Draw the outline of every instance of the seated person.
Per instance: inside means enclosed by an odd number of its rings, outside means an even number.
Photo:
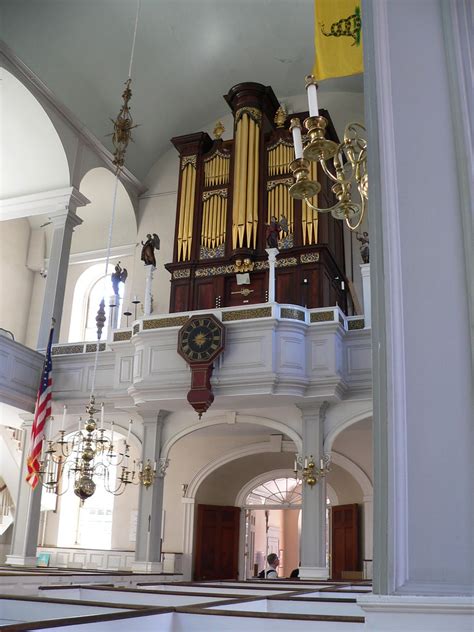
[[[259,578],[264,579],[264,578],[269,579],[277,579],[278,575],[277,568],[279,564],[279,560],[278,556],[274,553],[270,553],[267,557],[267,567],[266,571],[262,570],[258,575]]]
[[[290,575],[290,579],[299,579],[299,568],[296,568],[292,570]]]

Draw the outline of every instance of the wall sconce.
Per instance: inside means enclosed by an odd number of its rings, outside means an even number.
[[[330,464],[331,458],[329,454],[325,454],[320,460],[319,467],[316,466],[313,456],[307,457],[296,455],[294,465],[294,470],[296,479],[300,475],[301,479],[311,488],[323,477],[330,471]]]

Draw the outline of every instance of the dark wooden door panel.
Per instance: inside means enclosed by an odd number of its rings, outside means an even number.
[[[358,504],[332,506],[332,579],[337,580],[342,579],[342,571],[355,571],[359,570],[360,557],[359,546],[359,535]]]
[[[198,505],[198,516],[196,538],[195,579],[202,580],[237,579],[238,575],[239,518],[240,514],[240,507],[227,507],[208,505]]]

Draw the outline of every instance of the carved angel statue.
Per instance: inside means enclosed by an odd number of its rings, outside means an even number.
[[[119,294],[119,282],[125,283],[126,279],[127,279],[128,275],[127,269],[120,267],[120,261],[116,264],[114,273],[112,273],[111,278],[112,285],[115,296]]]
[[[272,216],[270,222],[266,229],[266,240],[268,248],[278,248],[278,240],[279,234],[282,230],[286,235],[289,231],[287,220],[283,215],[278,222],[278,217]]]
[[[155,249],[158,250],[160,249],[160,240],[157,234],[153,233],[153,235],[147,233],[147,238],[145,242],[141,242],[142,246],[141,259],[144,263],[145,266],[151,265],[156,268],[156,260],[154,252]]]
[[[356,239],[361,243],[360,248],[360,253],[364,264],[369,263],[369,239],[368,232],[364,231],[361,235],[357,230],[356,232]]]

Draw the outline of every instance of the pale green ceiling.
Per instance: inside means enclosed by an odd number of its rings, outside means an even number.
[[[221,97],[232,85],[244,81],[255,81],[270,85],[279,97],[302,93],[304,86],[304,75],[310,71],[313,58],[313,0],[142,0],[133,74],[132,114],[140,126],[134,133],[135,142],[128,151],[127,167],[142,179],[156,160],[169,146],[169,137],[198,130],[228,109]],[[0,0],[3,39],[11,49],[86,126],[110,149],[110,121],[119,109],[122,86],[127,77],[136,6],[136,0]],[[361,77],[354,77],[328,83],[321,88],[362,91]]]

